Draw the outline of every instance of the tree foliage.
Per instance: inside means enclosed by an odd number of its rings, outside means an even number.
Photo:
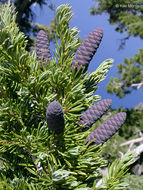
[[[143,132],[143,121],[142,117],[143,113],[143,110],[141,110],[138,108],[134,108],[132,109],[124,109],[125,113],[126,111],[127,117],[127,118],[123,126],[119,132],[119,134],[120,136],[125,138],[126,140],[141,136],[141,135]]]
[[[0,6],[4,4],[10,4],[14,7],[15,7],[16,18],[16,22],[18,26],[20,31],[24,32],[24,33],[27,37],[28,42],[27,45],[27,49],[32,51],[34,48],[35,42],[33,36],[36,36],[37,32],[41,29],[43,29],[46,33],[50,41],[52,41],[54,40],[55,32],[55,26],[56,24],[55,19],[52,19],[49,26],[43,25],[38,24],[40,23],[35,23],[34,25],[34,21],[37,15],[35,14],[33,10],[35,5],[39,5],[40,8],[42,8],[42,6],[47,6],[47,9],[50,10],[55,11],[55,8],[53,3],[52,3],[48,0],[9,0],[0,0]]]
[[[27,35],[31,34],[29,33],[35,31],[35,26],[33,24],[33,20],[34,20],[36,15],[35,14],[33,11],[32,6],[35,4],[39,5],[41,7],[45,5],[46,6],[53,10],[54,10],[54,5],[47,0],[30,0],[32,1],[26,0],[0,0],[1,5],[2,4],[4,4],[8,3],[13,5],[14,6],[17,13],[16,18],[16,23],[18,24],[20,31],[24,32]]]
[[[26,38],[16,25],[16,18],[15,11],[11,6],[3,5],[0,9],[0,82],[0,140],[0,189],[33,189],[47,189],[51,190],[58,189],[108,189],[110,183],[110,189],[123,189],[127,186],[121,182],[125,175],[129,166],[135,157],[134,153],[126,154],[120,161],[116,161],[109,168],[109,173],[107,180],[103,178],[101,183],[102,187],[96,185],[96,180],[100,180],[102,176],[99,170],[107,164],[102,155],[102,145],[96,146],[89,146],[92,142],[85,144],[87,138],[90,132],[90,130],[82,131],[83,126],[78,124],[82,112],[87,110],[96,101],[101,98],[94,94],[100,81],[104,79],[114,60],[110,59],[106,60],[91,74],[83,71],[80,74],[74,67],[71,71],[71,66],[74,55],[74,50],[79,46],[78,31],[75,27],[70,29],[69,22],[72,18],[71,7],[68,5],[62,5],[57,8],[56,17],[57,23],[56,28],[54,57],[43,64],[43,61],[37,61],[36,55],[35,51],[31,54],[26,51],[26,46],[27,42]],[[65,124],[63,132],[59,134],[50,130],[46,121],[46,113],[47,107],[54,101],[59,102],[62,114],[64,113]],[[112,179],[115,180],[112,186]],[[53,117],[53,123],[56,117]]]
[[[143,176],[129,175],[131,176],[128,176],[125,180],[125,182],[129,183],[128,182],[131,184],[127,187],[127,190],[132,190],[137,189],[138,190],[142,190],[143,184]]]
[[[103,12],[105,12],[109,14],[109,20],[110,24],[116,25],[116,31],[123,33],[126,33],[127,35],[121,42],[121,47],[124,45],[126,40],[130,38],[130,36],[135,36],[133,37],[139,36],[142,40],[143,36],[143,15],[142,17],[143,9],[143,4],[141,0],[133,1],[135,0],[127,0],[123,1],[113,0],[104,0],[100,1],[98,0],[94,0],[98,3],[97,7],[92,7],[91,10],[91,14],[100,14]],[[143,86],[143,82],[142,78],[143,74],[142,72],[143,62],[142,56],[143,58],[143,50],[139,48],[139,51],[134,57],[130,58],[125,58],[124,63],[123,65],[122,63],[118,65],[118,72],[117,72],[120,76],[120,78],[118,78],[112,77],[107,87],[107,92],[112,93],[114,93],[121,98],[122,98],[127,94],[132,92],[132,90],[141,88]]]

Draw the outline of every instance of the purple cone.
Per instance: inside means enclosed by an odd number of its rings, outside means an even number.
[[[51,102],[48,107],[47,110],[46,115],[46,119],[48,126],[48,127],[50,130],[56,132],[54,133],[59,133],[63,132],[65,125],[64,115],[62,107],[60,103],[56,101],[52,102]]]
[[[86,144],[90,142],[94,139],[96,140],[93,143],[96,145],[102,144],[108,140],[110,138],[117,132],[124,122],[126,118],[126,114],[125,112],[121,112],[119,113],[118,113],[113,116],[106,121],[101,125],[92,133],[91,134],[88,138],[86,142]]]
[[[47,60],[47,64],[51,55],[50,54],[50,49],[49,42],[48,38],[46,34],[43,30],[40,30],[37,35],[36,44],[36,48],[37,60],[40,61],[41,61],[42,57],[43,59],[43,63],[45,67],[45,63]]]
[[[112,103],[112,100],[110,99],[106,99],[102,100],[98,102],[85,111],[81,117],[79,123],[77,124],[81,125],[85,125],[84,127],[85,129],[90,127],[93,123],[94,124],[97,119],[98,119],[108,110]]]
[[[80,47],[78,49],[75,54],[72,62],[71,69],[71,71],[76,63],[77,65],[76,64],[76,69],[77,71],[82,64],[81,70],[82,69],[88,70],[87,69],[89,64],[94,55],[98,48],[102,39],[103,35],[103,33],[102,28],[96,28],[98,29],[94,29],[85,39],[82,43]]]

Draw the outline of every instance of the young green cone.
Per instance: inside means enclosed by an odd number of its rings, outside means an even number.
[[[77,124],[81,125],[85,125],[84,128],[84,129],[88,128],[93,124],[94,124],[96,120],[100,118],[109,108],[111,106],[112,100],[110,99],[106,99],[102,100],[98,102],[85,111],[81,117],[79,123]]]
[[[49,42],[48,38],[46,34],[43,30],[40,30],[37,35],[36,43],[36,47],[37,61],[41,61],[42,57],[43,59],[43,64],[45,67],[45,63],[47,60],[47,64],[51,55],[50,54],[50,49]]]
[[[55,132],[56,133],[60,133],[64,130],[65,124],[64,115],[62,107],[60,103],[56,101],[52,102],[51,102],[48,107],[47,110],[46,115],[46,119],[48,126],[48,127],[50,130]]]
[[[72,62],[71,69],[72,70],[76,63],[76,69],[77,71],[82,64],[81,70],[82,69],[83,71],[83,69],[87,70],[88,68],[88,66],[90,62],[98,48],[102,39],[103,35],[103,33],[102,28],[96,28],[98,29],[94,29],[85,39],[82,43],[80,47],[78,49],[75,54]]]
[[[95,139],[95,140],[94,144],[97,145],[102,144],[108,140],[110,138],[117,132],[124,122],[126,118],[126,114],[125,112],[122,112],[118,113],[113,116],[106,121],[102,124],[92,133],[91,134],[88,138],[86,142],[86,144],[90,142],[94,139]]]

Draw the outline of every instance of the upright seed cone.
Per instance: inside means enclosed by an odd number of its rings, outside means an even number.
[[[126,114],[125,112],[122,112],[118,113],[113,116],[106,121],[101,125],[92,133],[91,134],[88,138],[86,142],[86,144],[90,142],[94,139],[95,139],[95,140],[94,144],[97,145],[102,144],[108,140],[110,138],[117,132],[124,122],[126,118]]]
[[[55,132],[56,133],[61,133],[64,129],[65,123],[64,119],[64,115],[62,107],[60,103],[56,101],[52,102],[51,102],[48,107],[47,110],[46,115],[46,119],[48,126],[48,127],[50,130]]]
[[[42,57],[43,59],[43,64],[45,67],[45,63],[47,60],[47,64],[51,55],[50,54],[50,49],[49,42],[48,38],[46,34],[43,30],[40,30],[37,35],[36,44],[36,48],[37,60],[40,61],[41,61]]]
[[[108,110],[111,105],[112,101],[111,99],[106,99],[102,100],[98,102],[85,111],[81,117],[79,123],[77,124],[81,125],[85,125],[84,128],[88,128],[98,119]]]
[[[103,33],[102,28],[96,28],[98,29],[94,29],[86,38],[82,43],[81,45],[76,52],[72,62],[71,69],[72,70],[75,64],[77,64],[76,66],[76,70],[78,70],[81,65],[81,69],[83,70],[83,69],[87,70],[89,64],[94,55],[98,48],[102,39],[103,35]]]

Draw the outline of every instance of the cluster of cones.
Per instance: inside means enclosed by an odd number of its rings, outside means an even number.
[[[76,52],[73,59],[71,66],[71,71],[74,67],[76,72],[79,68],[82,70],[87,70],[90,62],[93,57],[99,46],[103,36],[103,32],[101,28],[96,28],[98,29],[93,30],[83,41],[81,45]],[[91,133],[86,142],[86,144],[91,142],[96,145],[102,144],[108,140],[110,138],[117,132],[124,122],[126,118],[126,113],[122,112],[120,112],[111,117],[100,125],[95,131]],[[96,103],[84,112],[83,114],[80,118],[78,125],[82,125],[84,130],[89,128],[108,110],[111,105],[112,101],[110,99],[106,99]],[[50,130],[53,131],[58,134],[63,132],[64,130],[65,125],[64,114],[62,107],[60,103],[56,101],[50,103],[47,109],[46,118],[47,123]],[[45,63],[50,61],[50,50],[49,41],[46,34],[43,30],[40,30],[37,36],[36,45],[37,61],[41,62],[45,67]]]
[[[110,138],[117,132],[124,122],[126,118],[126,114],[125,112],[121,112],[114,115],[100,125],[95,131],[91,133],[86,142],[86,144],[92,142],[90,141],[94,141],[91,143],[97,145],[102,144],[108,140]],[[96,103],[92,106],[86,110],[80,118],[78,125],[82,125],[83,127],[83,129],[87,129],[91,127],[110,107],[112,102],[113,101],[109,99],[105,99]],[[60,103],[56,101],[50,103],[47,109],[46,118],[48,126],[51,131],[53,131],[58,134],[63,132],[65,126],[64,115],[62,107]]]
[[[103,36],[103,32],[101,28],[96,28],[98,29],[94,29],[83,41],[81,45],[77,50],[74,56],[71,66],[71,70],[75,67],[76,72],[79,68],[82,70],[87,70],[90,62],[97,50],[99,46]],[[50,59],[51,56],[50,51],[49,41],[47,36],[45,32],[42,30],[40,30],[37,35],[36,44],[37,61],[41,62],[41,60],[42,60],[44,67],[46,62],[48,63]]]

